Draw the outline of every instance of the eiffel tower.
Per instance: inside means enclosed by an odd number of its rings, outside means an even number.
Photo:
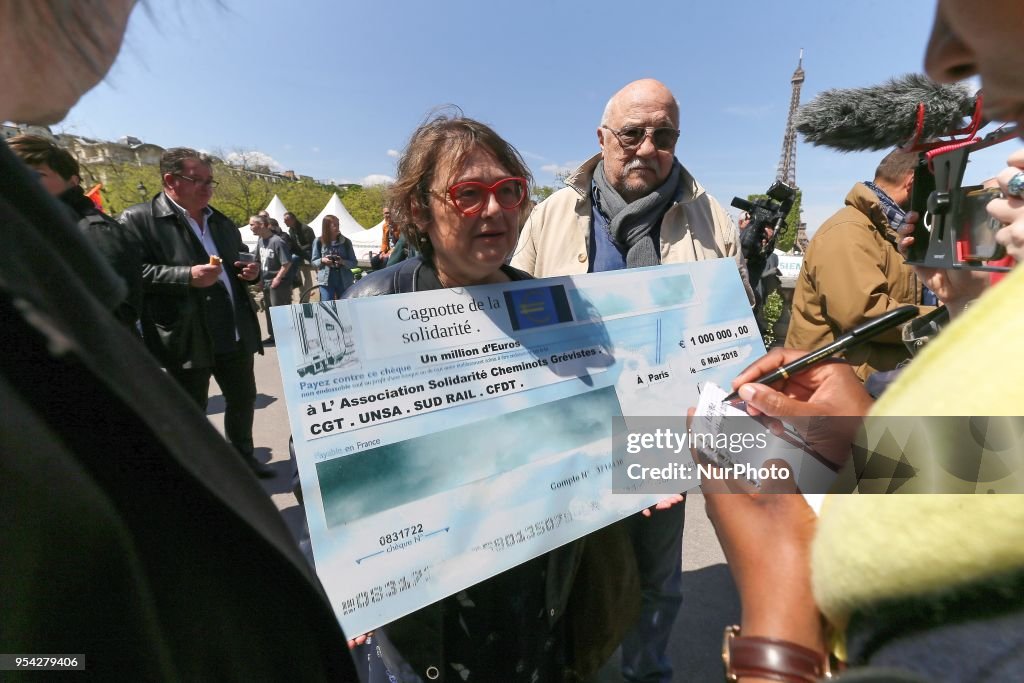
[[[802,67],[803,50],[801,48],[798,65],[791,78],[792,92],[783,143],[776,178],[793,187],[797,187],[796,180],[796,149],[797,139],[794,122],[795,116],[800,103],[800,91],[805,78],[805,73]],[[805,225],[801,222],[799,226],[795,247],[798,251],[803,252],[808,242],[806,235]]]

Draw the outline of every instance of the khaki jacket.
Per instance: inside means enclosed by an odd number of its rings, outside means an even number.
[[[826,221],[809,242],[795,289],[792,312],[785,347],[812,350],[831,342],[838,336],[868,319],[903,305],[921,303],[922,287],[912,269],[896,249],[898,235],[889,225],[875,193],[862,183],[857,183],[845,198],[846,206]],[[874,372],[893,369],[911,356],[902,341],[900,327],[847,352],[846,357],[862,380]],[[920,306],[921,314],[931,312],[935,307]]]
[[[594,171],[601,158],[599,153],[586,162],[565,180],[567,187],[556,192],[534,208],[521,234],[511,265],[538,278],[587,273],[592,204],[591,185]],[[682,177],[685,188],[683,199],[669,208],[662,220],[661,231],[661,263],[680,263],[726,257],[734,258],[750,302],[754,301],[740,249],[738,233],[729,215],[714,198],[709,196],[684,167]]]

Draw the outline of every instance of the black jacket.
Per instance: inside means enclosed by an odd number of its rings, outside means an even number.
[[[316,238],[315,232],[310,226],[299,223],[296,229],[288,228],[288,234],[295,249],[297,254],[301,256],[307,264],[311,262],[312,258],[312,251],[313,243]]]
[[[565,619],[564,632],[568,638],[568,668],[565,680],[586,679],[609,658],[639,614],[640,588],[637,566],[632,544],[622,524],[612,524],[582,538],[548,552],[545,592],[545,611],[553,628],[558,620]],[[402,657],[422,679],[428,680],[427,670],[436,667],[440,681],[455,680],[446,664],[442,624],[446,602],[442,600],[419,610],[386,626],[383,631]],[[418,256],[364,277],[343,293],[342,299],[412,292],[441,288],[435,272]],[[529,274],[508,265],[501,268],[511,280],[532,279]]]
[[[209,256],[185,219],[162,191],[150,201],[127,208],[118,219],[132,231],[141,249],[144,296],[141,318],[143,335],[147,346],[165,367],[182,368],[210,367],[214,362],[214,343],[207,319],[207,305],[211,295],[210,288],[189,287],[190,266],[209,263]],[[234,265],[239,252],[247,251],[238,228],[225,216],[215,209],[206,222],[222,259],[222,264],[232,284],[235,322],[243,349],[249,352],[262,352],[256,309],[244,281],[240,279]]]
[[[14,238],[0,252],[0,320],[6,351],[0,355],[0,483],[4,530],[0,535],[0,652],[84,653],[88,670],[96,680],[356,681],[355,670],[331,606],[270,499],[242,461],[193,403],[110,313],[123,298],[123,287],[83,234],[0,142],[0,227]]]
[[[125,227],[96,207],[79,186],[74,186],[57,197],[71,212],[80,229],[103,256],[111,267],[126,285],[127,293],[125,300],[116,308],[115,315],[134,332],[141,311],[143,293],[141,256],[137,244]]]

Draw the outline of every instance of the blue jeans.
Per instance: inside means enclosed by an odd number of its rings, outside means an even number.
[[[344,288],[320,284],[320,301],[336,300],[341,298]]]

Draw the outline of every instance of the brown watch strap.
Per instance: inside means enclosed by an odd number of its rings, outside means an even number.
[[[746,637],[738,635],[739,628],[731,627],[726,632],[723,653],[727,680],[734,681],[747,677],[782,681],[788,683],[814,683],[825,677],[831,677],[828,659],[825,654],[788,641],[756,636]]]

